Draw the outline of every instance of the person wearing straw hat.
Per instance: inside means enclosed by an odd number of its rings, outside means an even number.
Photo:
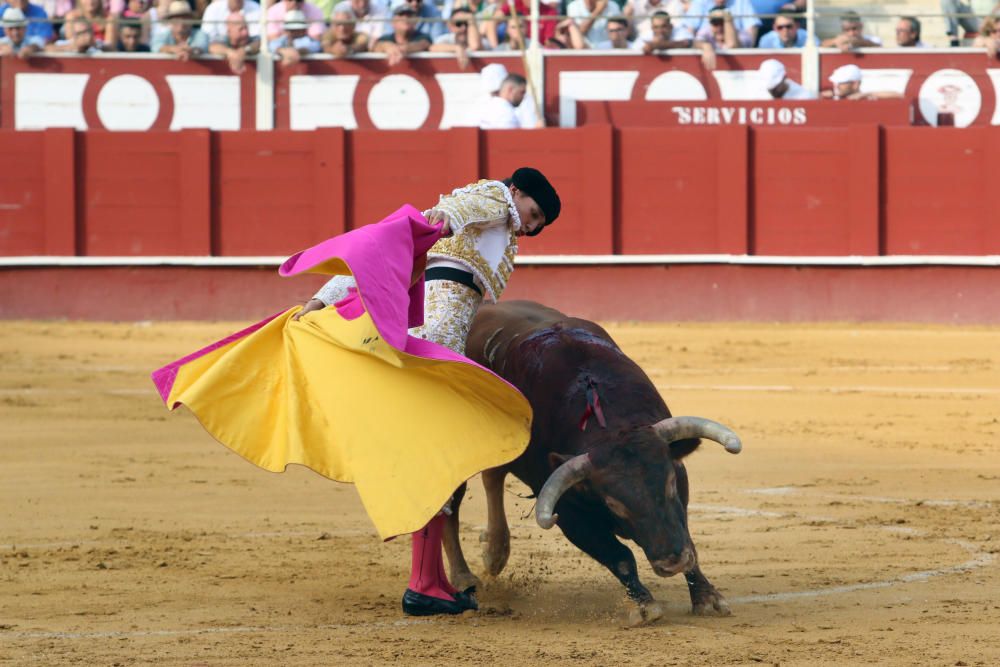
[[[168,31],[159,33],[154,36],[151,46],[152,52],[169,54],[181,61],[186,61],[208,52],[209,38],[201,31],[193,28],[195,18],[191,7],[186,0],[171,0],[164,17],[168,23]]]
[[[271,52],[280,58],[281,63],[285,65],[295,64],[301,60],[301,56],[318,53],[321,49],[320,42],[307,33],[308,25],[305,13],[298,10],[293,10],[286,13],[284,21],[284,30],[282,35],[269,43]]]
[[[20,8],[9,7],[3,12],[1,20],[4,31],[4,36],[0,38],[0,56],[15,55],[23,59],[41,51],[45,45],[43,40],[36,36],[28,37],[26,33],[27,21],[23,12]]]
[[[20,10],[23,16],[21,20],[25,21],[25,38],[40,38],[43,45],[52,41],[54,37],[52,25],[45,10],[41,7],[31,3],[27,0],[9,0],[8,2],[0,5],[0,17],[4,14],[8,8],[14,8]],[[6,34],[4,28],[0,24],[0,38]]]

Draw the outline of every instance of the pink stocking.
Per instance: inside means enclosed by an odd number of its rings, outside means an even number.
[[[453,595],[456,591],[449,582],[444,572],[442,549],[442,537],[443,525],[446,518],[443,514],[433,518],[423,529],[412,534],[412,561],[409,588],[415,592],[445,600],[454,601]]]

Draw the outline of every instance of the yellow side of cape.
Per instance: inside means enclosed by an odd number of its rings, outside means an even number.
[[[470,477],[483,470],[510,462],[525,450],[530,436],[531,408],[520,393],[496,377],[471,364],[430,360],[402,353],[384,343],[368,314],[346,321],[333,307],[313,312],[294,322],[291,317],[301,309],[295,306],[251,334],[212,351],[179,367],[167,405],[186,404],[215,438],[264,470],[281,472],[290,464],[301,464],[329,478],[355,484],[366,509],[382,539],[420,530],[440,509],[457,487]]]

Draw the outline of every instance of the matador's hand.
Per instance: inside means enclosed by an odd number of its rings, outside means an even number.
[[[299,312],[292,316],[293,321],[298,321],[303,315],[316,310],[321,310],[327,306],[320,300],[314,298],[307,302]]]
[[[429,223],[433,225],[438,223],[442,223],[441,234],[444,237],[449,236],[453,233],[450,225],[450,221],[447,214],[436,209],[432,209],[427,219]]]

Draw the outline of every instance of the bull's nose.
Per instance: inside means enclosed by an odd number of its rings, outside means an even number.
[[[667,577],[690,570],[695,564],[694,552],[689,549],[685,549],[678,555],[668,557],[663,559],[651,560],[650,563],[654,571],[658,576]]]

